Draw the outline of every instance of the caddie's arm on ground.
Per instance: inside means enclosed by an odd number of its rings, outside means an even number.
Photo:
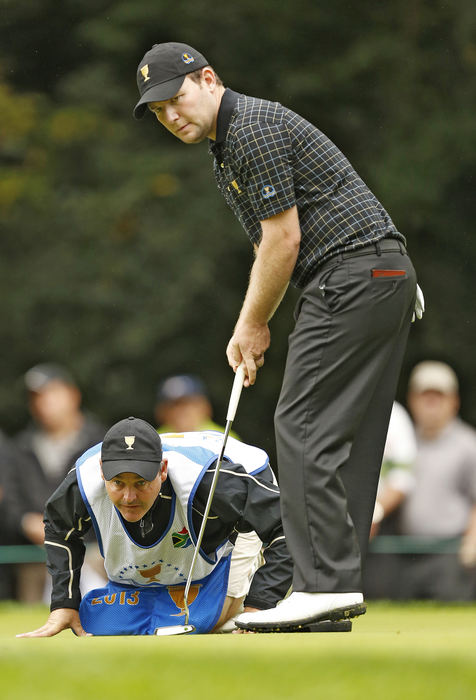
[[[51,612],[46,623],[41,627],[31,632],[19,634],[16,636],[25,638],[30,637],[51,637],[66,629],[70,629],[78,636],[93,636],[85,632],[81,624],[78,610],[68,609],[57,609]]]
[[[51,611],[69,608],[79,610],[81,596],[79,587],[80,573],[84,560],[85,546],[82,539],[91,526],[90,517],[80,493],[75,470],[72,470],[48,501],[45,510],[45,543],[48,569],[52,577]]]

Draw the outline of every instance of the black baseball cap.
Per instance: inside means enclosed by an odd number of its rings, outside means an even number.
[[[156,44],[145,54],[137,69],[137,83],[140,95],[140,99],[134,109],[133,114],[136,119],[142,118],[147,108],[147,103],[171,99],[178,92],[187,74],[209,65],[205,57],[192,47],[186,44],[173,42]]]
[[[130,417],[113,425],[107,432],[103,441],[101,451],[102,469],[105,479],[109,480],[123,472],[136,473],[148,481],[153,481],[159,472],[162,459],[162,446],[160,436],[152,425],[141,419]]]

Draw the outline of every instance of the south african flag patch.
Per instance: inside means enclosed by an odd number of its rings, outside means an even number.
[[[191,543],[190,535],[185,526],[180,532],[176,532],[172,533],[172,540],[174,548],[184,548],[188,547]]]

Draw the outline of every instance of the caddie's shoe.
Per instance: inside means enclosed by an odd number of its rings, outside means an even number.
[[[363,596],[361,592],[339,593],[320,593],[294,592],[274,608],[251,613],[243,613],[236,618],[236,626],[243,629],[258,631],[287,631],[307,626],[312,623],[324,620],[334,621],[351,618],[365,613],[366,607],[363,601]]]

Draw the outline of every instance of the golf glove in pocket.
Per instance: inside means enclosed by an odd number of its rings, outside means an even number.
[[[416,318],[420,320],[422,319],[423,314],[425,310],[425,302],[423,293],[419,285],[417,283],[416,293],[416,297],[415,306],[412,318],[412,322],[414,322]]]

